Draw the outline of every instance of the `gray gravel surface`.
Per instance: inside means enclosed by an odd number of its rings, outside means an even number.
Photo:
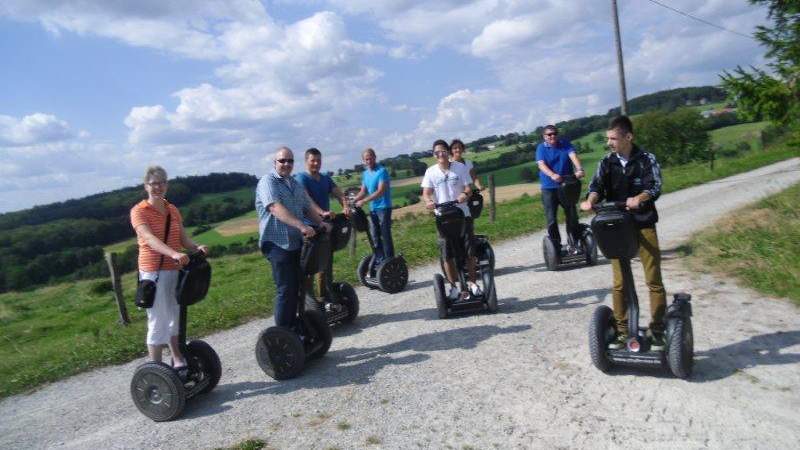
[[[680,243],[724,214],[800,181],[800,159],[796,158],[741,175],[663,196],[659,203],[661,218],[658,229],[665,254],[664,277],[668,293],[683,291],[693,293],[696,361],[694,377],[685,382],[662,373],[621,370],[607,376],[590,365],[586,333],[591,313],[598,305],[610,304],[610,265],[604,259],[595,267],[547,273],[541,257],[541,232],[496,245],[500,312],[437,320],[430,277],[438,268],[432,265],[412,270],[409,288],[396,296],[360,288],[361,316],[353,326],[336,329],[332,350],[295,380],[276,382],[265,376],[254,361],[255,336],[270,323],[263,319],[205,338],[219,353],[224,367],[221,384],[210,394],[191,400],[179,421],[157,424],[138,413],[128,393],[131,374],[142,360],[85,373],[0,402],[0,448],[103,448],[179,449],[229,446],[248,438],[262,438],[275,448],[552,448],[556,447],[627,448],[798,448],[800,428],[800,310],[787,301],[766,297],[726,279],[688,271],[674,250]],[[648,311],[640,263],[633,263],[644,311]]]

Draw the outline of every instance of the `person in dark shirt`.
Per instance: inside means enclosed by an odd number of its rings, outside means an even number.
[[[323,217],[333,218],[334,214],[330,207],[330,195],[334,196],[342,206],[344,215],[349,215],[349,211],[344,194],[330,176],[321,172],[322,155],[319,149],[311,147],[305,153],[305,162],[306,172],[299,172],[294,175],[295,179],[304,187],[312,201],[324,212]],[[325,270],[316,274],[319,296],[314,297],[321,301],[327,294],[325,277],[332,276],[333,255],[328,259],[329,263]],[[305,280],[307,292],[314,294],[313,283],[314,276],[312,275]],[[308,225],[312,222],[308,219],[304,219]]]
[[[662,184],[660,168],[655,156],[634,144],[633,125],[628,116],[619,116],[611,120],[606,134],[608,147],[612,150],[599,163],[595,174],[589,186],[587,198],[581,204],[581,209],[585,211],[591,210],[593,205],[601,201],[614,201],[625,202],[627,208],[632,214],[638,230],[639,254],[644,270],[646,283],[649,288],[651,319],[649,330],[653,350],[663,350],[665,345],[664,340],[664,317],[666,306],[666,295],[661,272],[661,256],[656,229],[658,218],[655,202],[660,197]],[[612,349],[621,349],[627,339],[627,304],[624,299],[621,267],[618,260],[612,258],[613,280],[613,309],[617,332],[617,339],[608,346]]]

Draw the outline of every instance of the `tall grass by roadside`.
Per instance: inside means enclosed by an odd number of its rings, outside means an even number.
[[[706,230],[694,236],[691,242],[684,247],[690,255],[693,266],[701,270],[709,270],[734,277],[743,284],[770,295],[790,298],[800,307],[800,228],[800,212],[797,207],[797,200],[800,196],[800,184],[796,184],[787,190],[730,214]]]
[[[0,294],[0,379],[0,398],[96,367],[125,362],[144,354],[145,314],[132,306],[136,278],[134,273],[123,275],[123,287],[133,321],[129,327],[116,325],[116,306],[104,280],[93,280],[51,286],[30,291]],[[258,253],[215,258],[212,262],[214,274],[208,298],[189,309],[189,335],[196,336],[230,328],[253,319],[266,318],[271,314],[274,287],[266,261]],[[706,163],[664,169],[665,193],[752,169],[797,155],[797,151],[776,145],[765,151],[754,151],[737,158],[718,161],[715,172],[709,171]],[[544,217],[538,197],[525,196],[498,205],[496,223],[488,223],[488,210],[476,222],[476,232],[488,235],[493,243],[544,228]],[[415,266],[434,260],[438,255],[434,225],[430,216],[422,214],[396,221],[393,230],[396,248],[404,254],[410,265]],[[351,259],[345,251],[336,254],[334,266],[335,279],[355,283],[355,265],[368,249],[367,241],[361,236],[356,257]],[[220,351],[224,365],[225,351]]]

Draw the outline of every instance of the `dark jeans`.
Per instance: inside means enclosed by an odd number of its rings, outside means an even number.
[[[557,189],[541,189],[541,196],[547,223],[547,233],[554,242],[561,243],[561,239],[557,221],[557,216],[558,206],[561,205],[565,211],[566,221],[566,227],[568,234],[572,236],[573,242],[577,243],[580,240],[577,209],[575,204],[565,204],[559,197]]]
[[[390,207],[371,211],[370,232],[374,241],[374,265],[379,264],[385,260],[395,256],[391,230],[391,225],[392,221],[391,216],[392,211]]]
[[[287,251],[270,242],[262,242],[261,251],[271,264],[273,277],[276,287],[277,297],[274,312],[275,324],[279,326],[291,327],[295,322],[301,279],[300,264],[300,250]]]

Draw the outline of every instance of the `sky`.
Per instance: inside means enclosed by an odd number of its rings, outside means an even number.
[[[470,140],[494,134],[531,131],[540,125],[600,113],[618,105],[619,97],[610,0],[141,0],[4,0],[0,7],[0,212],[7,212],[138,184],[148,164],[161,164],[171,177],[233,171],[262,175],[271,169],[271,154],[283,144],[299,153],[312,146],[323,151],[323,170],[353,167],[365,147],[375,148],[379,158],[428,149],[437,138]],[[695,21],[646,0],[618,0],[628,98],[670,88],[719,84],[719,74],[738,65],[764,67],[763,50],[754,40]],[[766,23],[766,11],[743,0],[658,0],[664,4],[738,33],[751,35],[757,25]]]

